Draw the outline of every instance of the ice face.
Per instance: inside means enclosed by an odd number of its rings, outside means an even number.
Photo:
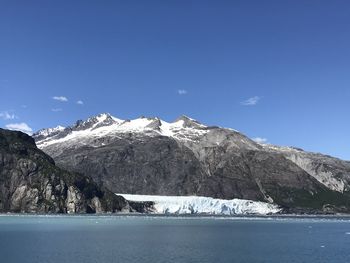
[[[130,201],[150,201],[154,202],[155,213],[162,214],[197,214],[220,215],[247,215],[251,214],[256,215],[263,215],[277,213],[282,210],[277,205],[263,202],[240,199],[225,200],[221,199],[216,199],[208,197],[190,196],[167,196],[145,195],[118,194]]]

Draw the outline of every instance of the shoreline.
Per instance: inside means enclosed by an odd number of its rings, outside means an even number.
[[[99,218],[120,218],[124,217],[137,218],[156,218],[163,219],[161,218],[170,219],[245,219],[249,220],[256,219],[256,220],[263,219],[269,220],[278,219],[297,219],[301,220],[306,219],[333,220],[345,220],[350,221],[350,214],[343,214],[321,215],[314,214],[314,215],[289,214],[267,215],[217,215],[195,214],[153,214],[131,213],[116,213],[94,214],[48,214],[26,213],[0,213],[0,217],[34,217],[55,218],[59,217],[64,218],[86,218],[90,217]]]

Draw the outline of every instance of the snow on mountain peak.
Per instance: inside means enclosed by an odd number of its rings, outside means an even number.
[[[183,115],[178,118],[172,123],[177,123],[181,122],[183,127],[194,128],[207,127],[196,120],[189,117],[185,115]]]
[[[91,117],[84,121],[80,120],[75,123],[75,125],[65,128],[61,128],[54,133],[48,132],[40,134],[39,133],[33,134],[39,146],[44,146],[55,143],[72,140],[86,141],[90,138],[95,138],[107,136],[117,136],[118,134],[129,133],[143,133],[151,136],[166,136],[181,140],[194,140],[200,136],[208,132],[207,127],[192,119],[186,116],[182,116],[172,123],[165,122],[157,117],[149,118],[143,116],[139,118],[131,120],[122,120],[115,117],[108,113],[103,113],[98,115]]]
[[[59,125],[53,128],[48,128],[39,130],[36,134],[39,136],[49,136],[53,134],[54,133],[56,133],[64,130],[66,128],[64,127]]]
[[[115,124],[119,124],[123,122],[123,121],[119,119],[114,117],[108,113],[103,113],[96,116],[91,117],[84,121],[80,120],[76,122],[75,127],[74,125],[73,130],[84,130],[88,129],[101,127],[103,126],[107,126]]]

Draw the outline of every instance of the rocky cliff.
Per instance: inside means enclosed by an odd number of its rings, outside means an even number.
[[[59,213],[95,213],[125,211],[135,211],[123,197],[114,195],[113,193],[103,188],[99,187],[89,178],[77,173],[68,172],[56,166],[52,158],[47,155],[36,147],[34,139],[24,133],[0,129],[0,212]],[[141,204],[139,209],[143,209]]]
[[[282,206],[288,212],[348,212],[350,207],[349,189],[350,175],[350,163],[333,158],[315,154],[304,154],[300,151],[296,151],[292,154],[277,147],[260,145],[237,131],[213,126],[206,126],[184,115],[172,123],[168,123],[157,118],[141,118],[133,120],[120,120],[108,114],[101,114],[66,128],[61,127],[39,131],[34,136],[40,148],[54,158],[58,165],[71,171],[82,172],[90,176],[100,185],[106,186],[114,192],[130,194],[177,195],[194,195],[225,199],[239,198],[274,203]]]

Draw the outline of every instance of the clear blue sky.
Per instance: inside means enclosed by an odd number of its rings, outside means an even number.
[[[298,146],[307,150],[321,152],[350,160],[350,1],[267,1],[192,1],[188,0],[166,1],[27,1],[0,1],[0,126],[25,123],[35,131],[41,128],[67,124],[103,112],[109,112],[119,118],[130,119],[142,115],[159,117],[169,122],[184,113],[206,124],[235,128],[251,137],[265,138],[273,144]],[[66,97],[68,101],[53,100],[54,95]],[[77,103],[80,99],[83,105]]]

